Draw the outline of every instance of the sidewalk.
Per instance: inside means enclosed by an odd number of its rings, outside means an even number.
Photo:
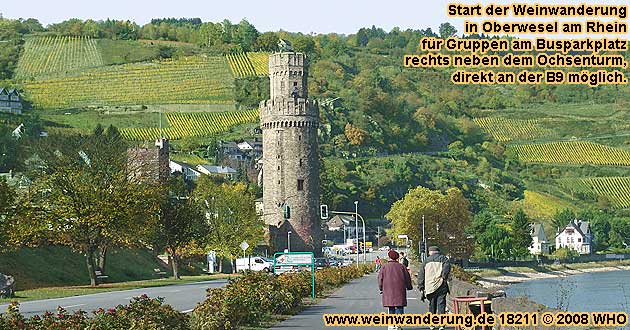
[[[299,314],[292,317],[282,322],[271,328],[275,330],[298,329],[350,329],[347,327],[324,327],[322,315],[326,313],[375,313],[386,312],[386,309],[382,307],[377,282],[377,273],[371,274],[355,280],[341,288],[328,297],[317,304],[306,309]],[[405,313],[426,313],[428,310],[428,305],[420,301],[419,293],[416,289],[416,283],[414,283],[414,290],[408,291],[408,305],[405,309]],[[386,325],[379,327],[362,327],[359,329],[387,329]],[[417,329],[419,328],[404,327],[405,330]]]

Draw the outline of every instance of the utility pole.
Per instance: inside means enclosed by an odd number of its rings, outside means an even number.
[[[356,253],[357,253],[356,260],[357,268],[359,264],[359,244],[358,225],[358,201],[354,201],[355,207],[355,234],[357,244],[355,245],[357,246]]]
[[[292,251],[290,249],[290,236],[292,232],[293,231],[288,231],[287,234],[287,248],[288,252]]]
[[[380,248],[380,226],[377,226],[377,248]]]
[[[426,257],[426,245],[425,226],[425,217],[426,216],[422,215],[422,239],[424,248],[422,252],[421,250],[421,258],[423,262]]]

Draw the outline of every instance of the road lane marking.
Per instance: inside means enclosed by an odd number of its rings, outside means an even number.
[[[77,305],[62,306],[61,307],[65,309],[75,307],[83,306],[86,304],[75,304]]]

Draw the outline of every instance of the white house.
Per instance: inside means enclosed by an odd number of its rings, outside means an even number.
[[[217,175],[231,180],[235,178],[237,171],[229,166],[220,166],[202,165],[198,165],[196,169],[202,174],[211,175]]]
[[[581,254],[591,254],[593,251],[593,236],[591,231],[589,222],[574,219],[560,232],[556,235],[556,250],[563,247],[575,250]]]
[[[545,234],[543,225],[538,223],[533,223],[535,224],[530,224],[530,234],[532,238],[532,242],[528,249],[532,255],[549,254],[549,242],[548,242]]]
[[[181,173],[186,181],[190,181],[194,180],[202,174],[198,171],[192,166],[188,164],[187,163],[170,160],[169,163],[170,170],[171,174],[178,172]]]

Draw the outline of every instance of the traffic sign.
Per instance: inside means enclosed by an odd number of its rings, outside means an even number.
[[[247,250],[249,246],[249,245],[246,241],[242,241],[244,242],[241,242],[240,247],[243,251]]]
[[[313,261],[312,259],[314,254],[310,253],[287,253],[276,256],[276,264],[281,265],[285,264],[298,265],[310,265]]]

